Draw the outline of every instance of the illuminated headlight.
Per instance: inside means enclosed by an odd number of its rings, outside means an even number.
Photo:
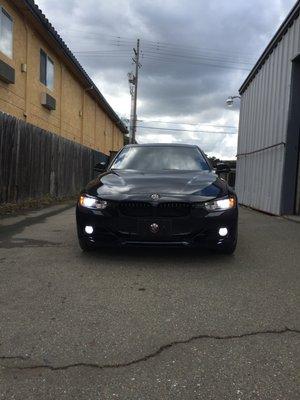
[[[225,227],[223,227],[219,229],[219,234],[222,238],[223,237],[227,236],[228,233],[228,229]]]
[[[107,201],[98,199],[94,197],[85,195],[81,195],[79,201],[80,205],[87,208],[94,209],[98,209],[102,210],[106,208],[108,204]]]
[[[211,211],[218,211],[227,210],[235,207],[236,205],[236,201],[234,197],[223,197],[225,198],[216,199],[212,201],[205,203],[205,206],[206,210]]]
[[[92,234],[94,230],[92,226],[85,226],[85,232],[88,234]]]

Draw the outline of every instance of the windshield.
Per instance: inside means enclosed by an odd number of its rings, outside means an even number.
[[[158,146],[147,146],[143,147],[125,147],[116,158],[110,169],[123,170],[154,171],[172,170],[197,171],[210,170],[210,167],[200,151],[196,147]]]

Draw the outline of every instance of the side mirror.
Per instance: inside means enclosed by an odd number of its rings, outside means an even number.
[[[228,173],[230,172],[230,168],[227,164],[223,163],[218,163],[216,168],[216,172],[217,174],[224,173]]]
[[[99,172],[103,172],[107,169],[108,163],[105,161],[104,161],[97,163],[94,167],[94,171]]]

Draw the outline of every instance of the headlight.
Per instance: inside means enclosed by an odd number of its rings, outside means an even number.
[[[225,198],[216,199],[212,201],[205,203],[205,206],[206,210],[211,211],[220,211],[230,209],[235,207],[236,205],[236,199],[233,197],[223,197]]]
[[[95,198],[95,197],[85,195],[81,195],[79,201],[80,205],[87,208],[94,209],[98,209],[102,210],[106,208],[108,204],[107,201]]]

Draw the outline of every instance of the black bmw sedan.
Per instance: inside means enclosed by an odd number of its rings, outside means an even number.
[[[154,246],[188,246],[205,247],[220,252],[230,254],[234,252],[237,241],[237,225],[238,217],[237,198],[233,190],[212,169],[205,155],[197,146],[191,145],[159,144],[149,144],[145,145],[127,145],[119,152],[109,166],[103,163],[97,164],[96,168],[101,174],[89,183],[80,195],[76,211],[78,236],[80,247],[87,251],[99,246],[123,245]]]

